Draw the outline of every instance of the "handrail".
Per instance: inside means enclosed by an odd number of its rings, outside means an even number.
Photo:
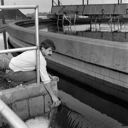
[[[36,51],[37,47],[35,46],[32,47],[22,48],[9,49],[5,50],[0,50],[0,54],[6,53],[10,53],[23,51],[28,50],[34,50],[35,49]]]
[[[10,49],[4,50],[0,50],[0,54],[5,53],[15,52],[29,50],[36,49],[37,53],[36,51],[37,65],[37,82],[38,86],[40,83],[40,57],[39,42],[39,25],[38,12],[39,12],[37,4],[36,6],[34,5],[16,5],[12,6],[8,5],[10,6],[0,6],[0,9],[35,9],[35,29],[36,33],[35,31],[36,42],[36,46],[23,48]],[[27,126],[25,124],[13,111],[0,99],[0,112],[7,120],[14,128],[27,128]]]
[[[14,6],[10,5],[8,5],[4,6],[6,5],[2,5],[1,4],[0,9],[37,9],[39,7],[36,5],[12,5]]]
[[[39,10],[40,9],[36,8],[35,13],[35,22],[36,28],[35,26],[36,36],[36,42],[37,50],[36,54],[37,56],[36,55],[37,61],[37,83],[39,86],[40,82],[40,55],[39,42],[39,23],[38,14]]]
[[[37,50],[36,54],[37,62],[37,83],[39,86],[40,82],[40,70],[39,72],[40,68],[40,59],[39,44],[39,25],[38,12],[39,12],[38,7],[37,5],[12,5],[14,6],[9,5],[7,6],[0,6],[0,9],[35,9],[35,29],[36,33],[35,31],[36,40],[36,44]],[[12,50],[13,52],[17,52],[18,50],[17,48],[16,50]],[[20,48],[19,51],[24,51],[28,49],[21,50]],[[9,49],[8,52],[11,52]],[[4,53],[4,51],[0,52],[3,53]]]

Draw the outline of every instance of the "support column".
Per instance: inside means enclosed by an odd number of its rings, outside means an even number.
[[[7,49],[6,34],[6,31],[4,29],[2,33],[3,33],[4,44],[4,48]],[[4,11],[2,8],[2,24],[7,24],[5,22]],[[4,0],[1,0],[1,5],[4,5]]]

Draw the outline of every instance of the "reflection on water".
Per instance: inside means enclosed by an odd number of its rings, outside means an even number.
[[[91,24],[90,26],[90,24],[74,25],[67,25],[59,27],[56,27],[58,26],[54,24],[53,26],[53,24],[47,25],[45,23],[45,25],[43,28],[42,25],[40,27],[41,31],[46,31],[47,28],[47,31],[53,31],[55,32],[56,30],[66,32],[75,32],[84,31],[99,32],[128,32],[128,24]]]
[[[47,32],[47,31],[56,33],[60,33],[64,34],[77,36],[84,37],[92,38],[96,39],[100,39],[114,41],[119,41],[123,43],[124,42],[128,42],[128,33],[127,35],[128,29],[128,25],[126,24],[119,25],[115,24],[92,24],[91,26],[89,25],[75,25],[61,26],[57,26],[54,22],[54,24],[41,25],[40,27],[40,31],[44,31]]]
[[[72,32],[79,31],[89,31],[89,30],[93,31],[108,32],[112,32],[116,31],[123,32],[128,32],[128,25],[126,24],[121,24],[123,25],[117,24],[91,24],[91,27],[90,24],[86,24],[84,25],[72,25],[64,26],[63,30],[66,31],[74,31]]]

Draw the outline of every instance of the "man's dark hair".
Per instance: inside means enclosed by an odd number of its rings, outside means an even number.
[[[51,50],[55,50],[56,48],[53,41],[49,39],[46,39],[40,43],[40,51],[43,46],[45,49],[46,49],[50,47],[53,49]]]

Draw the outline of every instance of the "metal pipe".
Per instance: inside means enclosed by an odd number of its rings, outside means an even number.
[[[4,29],[2,33],[3,33],[4,46],[5,49],[7,49],[7,45],[6,36],[6,31]],[[5,24],[6,24],[5,21],[4,10],[2,10],[2,23]],[[1,0],[1,5],[4,5],[4,0]]]
[[[82,5],[84,5],[84,0],[82,0]]]
[[[54,5],[53,6],[54,0],[52,0],[52,8]]]
[[[0,9],[32,9],[37,8],[37,5],[12,5],[14,6],[10,5],[6,5],[8,6],[0,6]]]
[[[60,6],[60,4],[59,0],[58,1],[58,6]]]
[[[41,84],[40,83],[40,55],[39,42],[39,25],[38,12],[39,11],[38,6],[35,10],[35,22],[36,28],[35,26],[36,30],[35,29],[36,33],[35,31],[36,36],[35,34],[36,38],[36,43],[37,49],[36,53],[37,63],[37,85]]]
[[[26,124],[11,110],[0,98],[0,112],[5,119],[6,117],[6,119],[10,124],[12,127],[17,128],[28,128]]]
[[[89,4],[89,0],[87,0],[87,6]]]
[[[32,50],[37,49],[37,47],[35,46],[32,47],[22,48],[9,49],[4,50],[0,50],[0,54],[6,53],[19,52],[19,51]]]

